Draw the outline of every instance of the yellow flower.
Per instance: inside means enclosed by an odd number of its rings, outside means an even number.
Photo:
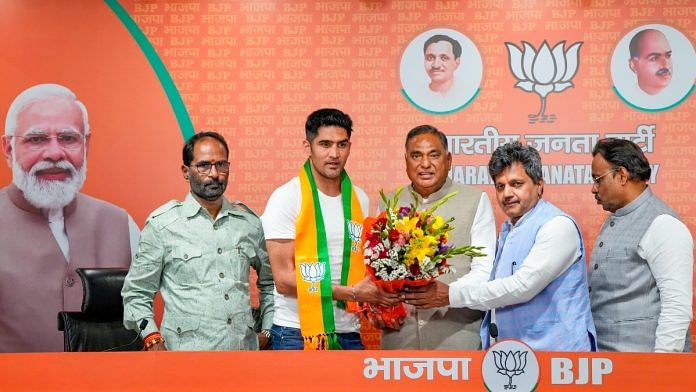
[[[431,225],[431,226],[433,230],[437,230],[439,229],[444,225],[444,221],[442,217],[437,215]]]
[[[436,251],[432,247],[437,243],[434,237],[431,236],[417,237],[414,236],[409,242],[410,247],[408,251],[405,256],[405,263],[409,266],[416,260],[420,262],[427,256],[432,257]]]
[[[421,261],[425,256],[428,251],[428,249],[427,248],[412,246],[409,250],[409,251],[406,255],[405,261],[408,267],[409,266],[414,263],[413,262],[417,261]]]
[[[418,222],[418,218],[410,218],[406,216],[401,220],[397,221],[395,227],[398,231],[406,233],[411,233],[416,227]]]
[[[432,252],[428,255],[432,256],[434,254],[434,250],[431,248],[435,245],[437,245],[437,241],[435,237],[431,236],[426,236],[422,238],[427,245],[426,245],[431,251]]]
[[[406,254],[403,261],[406,266],[409,267],[415,262],[416,262],[416,259],[412,258],[414,257],[409,257],[409,254]]]

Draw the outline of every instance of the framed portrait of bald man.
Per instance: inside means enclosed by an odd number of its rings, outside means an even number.
[[[693,90],[696,73],[696,56],[692,43],[682,32],[670,26],[659,24],[651,24],[637,27],[624,36],[618,43],[613,53],[611,61],[611,73],[614,91],[626,103],[635,109],[651,112],[668,110],[679,105],[687,99]]]

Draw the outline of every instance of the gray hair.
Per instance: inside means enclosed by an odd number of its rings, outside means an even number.
[[[541,160],[540,156],[537,150],[530,146],[526,146],[518,141],[514,141],[503,145],[497,148],[492,155],[488,165],[489,174],[493,180],[507,168],[516,162],[520,163],[524,168],[527,175],[532,179],[534,183],[539,183],[543,178]]]
[[[414,128],[409,131],[406,138],[405,145],[407,147],[410,140],[417,136],[424,134],[430,134],[435,135],[439,139],[443,147],[446,151],[448,148],[448,143],[446,135],[433,126],[429,125],[421,125]]]
[[[40,84],[28,88],[19,94],[11,104],[7,113],[5,129],[5,135],[9,136],[13,136],[17,129],[17,124],[18,118],[22,111],[28,106],[33,103],[53,98],[66,98],[72,100],[79,108],[82,114],[84,135],[90,134],[90,129],[87,110],[83,103],[79,101],[74,93],[66,87],[56,84]]]

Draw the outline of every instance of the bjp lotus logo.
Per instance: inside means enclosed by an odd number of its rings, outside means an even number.
[[[495,365],[498,373],[507,376],[509,381],[505,389],[513,389],[517,385],[513,385],[513,377],[519,375],[523,374],[527,363],[527,351],[493,351]]]
[[[347,219],[347,224],[351,241],[352,246],[351,247],[352,251],[357,252],[359,251],[359,245],[360,245],[363,226],[361,224],[348,220]]]
[[[513,340],[504,340],[498,342],[489,348],[484,357],[482,364],[482,372],[484,384],[487,390],[492,391],[503,391],[530,392],[535,390],[538,385],[539,377],[539,363],[532,349],[521,341]]]
[[[324,279],[325,273],[325,264],[321,262],[307,263],[309,262],[303,262],[299,264],[300,268],[300,272],[303,280],[312,284],[308,290],[309,294],[310,293],[318,292],[317,283]]]
[[[528,92],[536,93],[541,98],[541,106],[538,113],[528,115],[529,123],[533,124],[538,122],[545,123],[553,123],[556,119],[556,114],[546,114],[546,104],[548,95],[553,92],[559,93],[573,86],[572,79],[577,73],[579,62],[579,49],[583,42],[576,42],[565,51],[565,40],[558,43],[552,50],[545,40],[537,51],[529,42],[522,42],[523,49],[518,48],[514,43],[505,42],[509,55],[509,64],[512,74],[518,81],[514,86]]]

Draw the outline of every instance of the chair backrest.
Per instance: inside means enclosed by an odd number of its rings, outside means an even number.
[[[83,293],[82,312],[58,312],[58,329],[64,332],[64,351],[71,351],[116,351],[132,351],[139,350],[142,346],[142,338],[134,331],[130,331],[123,327],[123,309],[121,291],[128,270],[119,268],[78,268],[77,272],[81,278],[83,286]]]

